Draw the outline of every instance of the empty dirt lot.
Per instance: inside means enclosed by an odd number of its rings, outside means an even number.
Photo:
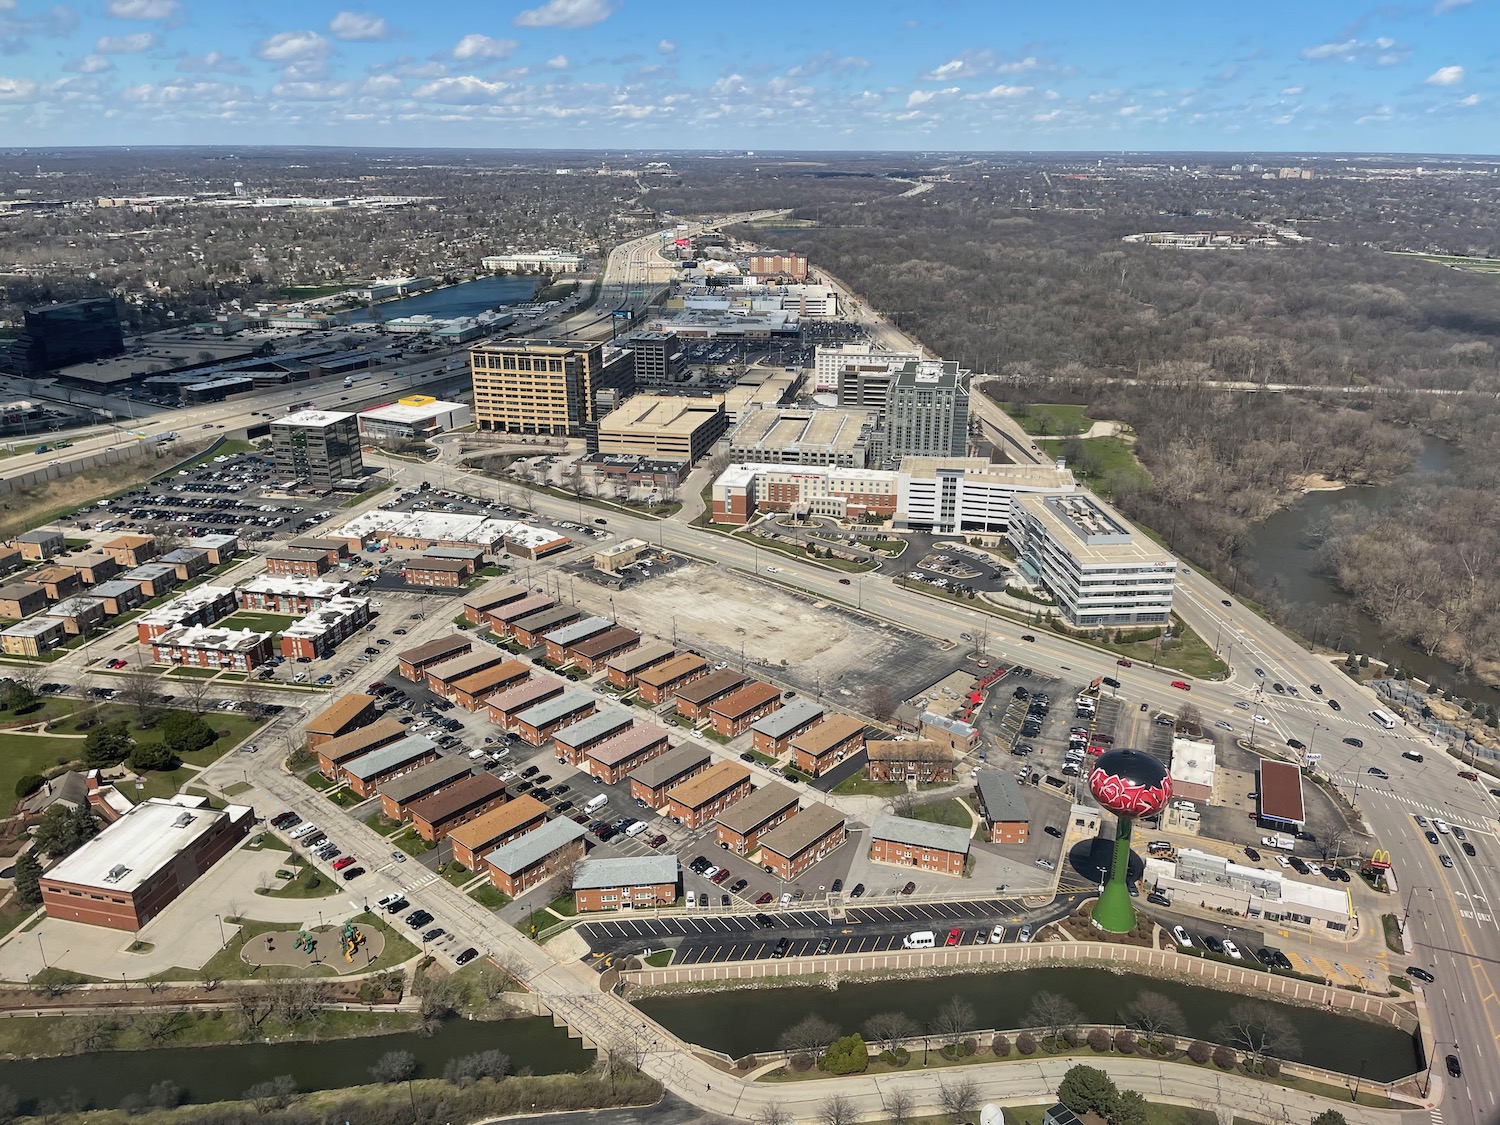
[[[791,592],[777,585],[698,563],[614,593],[614,608],[620,619],[650,636],[671,640],[675,623],[677,643],[739,667],[742,649],[752,674],[763,674],[808,691],[819,691],[832,703],[843,699],[851,710],[864,712],[872,689],[882,685],[895,703],[916,694],[962,664],[961,653],[915,633]]]

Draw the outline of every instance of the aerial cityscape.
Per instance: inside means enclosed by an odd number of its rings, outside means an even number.
[[[1500,361],[1500,159],[1493,112],[1500,20],[1487,0],[1239,9],[984,5],[701,8],[618,0],[234,9],[188,0],[0,1],[0,794],[0,1122],[449,1125],[583,1113],[624,1125],[1500,1125]]]

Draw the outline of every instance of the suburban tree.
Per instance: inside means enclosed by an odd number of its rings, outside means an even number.
[[[897,1086],[885,1090],[882,1095],[882,1102],[888,1125],[908,1125],[914,1114],[915,1108],[915,1097],[905,1086]]]
[[[110,1046],[119,1030],[119,1024],[112,1016],[102,1013],[84,1013],[67,1022],[69,1041],[74,1054],[87,1054],[102,1050]]]
[[[127,723],[122,719],[95,727],[84,739],[84,760],[90,767],[104,767],[118,764],[126,758],[133,744]]]
[[[1024,1018],[1025,1026],[1042,1031],[1044,1038],[1055,1044],[1068,1030],[1077,1026],[1082,1020],[1082,1014],[1077,1005],[1062,995],[1042,990],[1036,994]]]
[[[214,730],[200,714],[192,714],[182,711],[172,711],[160,720],[160,731],[164,744],[176,754],[182,755],[211,746],[217,737]]]
[[[941,1080],[939,1086],[939,1101],[944,1111],[956,1122],[963,1122],[970,1119],[979,1103],[979,1092],[977,1084],[973,1078],[961,1077],[951,1080]]]
[[[814,1115],[820,1125],[854,1125],[858,1118],[857,1108],[852,1100],[842,1095],[833,1095],[818,1103]]]
[[[1121,1091],[1109,1116],[1110,1125],[1146,1125],[1149,1117],[1149,1107],[1143,1095],[1139,1091],[1128,1090]]]
[[[777,1045],[787,1052],[804,1052],[812,1054],[815,1059],[823,1054],[830,1042],[838,1036],[839,1029],[833,1024],[814,1013],[810,1013],[780,1034]]]
[[[378,1084],[392,1084],[405,1081],[415,1076],[418,1068],[415,1056],[408,1050],[394,1050],[383,1053],[369,1069],[372,1079]]]
[[[1327,1109],[1318,1114],[1311,1119],[1311,1125],[1347,1125],[1347,1120],[1339,1111],[1332,1109]]]
[[[195,714],[201,714],[204,709],[204,702],[211,688],[212,681],[207,678],[190,676],[184,678],[181,685],[187,698],[192,705]]]
[[[252,1103],[257,1112],[263,1115],[277,1109],[285,1109],[297,1095],[297,1087],[292,1075],[281,1075],[269,1080],[255,1084],[244,1092],[243,1097]]]
[[[1223,1043],[1239,1051],[1249,1066],[1256,1067],[1266,1055],[1287,1058],[1300,1053],[1300,1041],[1295,1028],[1289,1019],[1273,1006],[1262,1002],[1247,1000],[1236,1003],[1228,1009],[1227,1018],[1214,1027],[1214,1036]]]
[[[963,1033],[973,1029],[975,1018],[973,1006],[959,996],[953,996],[939,1009],[934,1022],[934,1029],[951,1044],[955,1044]]]
[[[1076,1114],[1095,1112],[1107,1118],[1112,1115],[1119,1093],[1114,1081],[1103,1071],[1094,1067],[1080,1064],[1072,1067],[1066,1072],[1058,1087],[1057,1094],[1058,1101]]]
[[[498,1080],[504,1078],[509,1072],[510,1060],[504,1053],[492,1049],[451,1059],[445,1068],[444,1077],[446,1081],[459,1085],[464,1085],[483,1078]]]
[[[16,860],[14,874],[14,886],[18,900],[24,905],[37,905],[41,900],[39,882],[42,872],[42,867],[33,851],[29,850],[22,853]]]
[[[120,678],[119,694],[122,701],[136,709],[139,723],[143,726],[147,726],[155,710],[157,690],[157,677],[143,669],[134,669],[123,674]]]
[[[863,1025],[864,1036],[870,1041],[877,1043],[883,1051],[893,1051],[901,1040],[908,1038],[918,1030],[916,1024],[906,1013],[898,1011],[876,1013],[868,1018]]]
[[[61,803],[57,803],[50,806],[44,813],[34,832],[35,847],[55,859],[69,854],[98,833],[98,827],[87,804],[76,807]]]
[[[868,1049],[862,1037],[857,1033],[837,1038],[830,1044],[821,1064],[822,1068],[831,1074],[839,1075],[865,1072],[868,1068],[869,1058]]]
[[[180,761],[171,749],[163,743],[145,743],[134,746],[127,758],[127,763],[131,769],[138,772],[155,771],[162,772],[172,770],[179,765]]]
[[[751,1120],[756,1125],[795,1125],[795,1119],[784,1107],[779,1101],[772,1100],[752,1116]]]
[[[1144,990],[1126,1007],[1124,1013],[1126,1023],[1137,1030],[1147,1042],[1153,1044],[1162,1036],[1180,1033],[1184,1024],[1183,1015],[1179,1006],[1163,994],[1150,990]]]

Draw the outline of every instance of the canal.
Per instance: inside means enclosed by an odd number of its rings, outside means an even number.
[[[382,321],[416,315],[425,315],[441,318],[473,317],[490,309],[530,301],[542,279],[535,277],[498,275],[485,277],[382,303],[376,306]],[[367,322],[371,319],[370,310],[366,308],[355,312],[353,322]]]
[[[1405,488],[1447,474],[1459,454],[1457,448],[1437,438],[1425,438],[1414,468],[1389,484],[1310,492],[1256,526],[1245,564],[1258,589],[1266,590],[1275,582],[1278,595],[1292,606],[1314,608],[1351,605],[1351,601],[1324,564],[1321,539],[1317,530],[1338,510],[1351,504],[1375,513],[1388,508]],[[1500,706],[1500,691],[1468,678],[1452,664],[1383,633],[1375,620],[1364,612],[1356,613],[1357,652],[1387,658],[1424,680],[1435,680],[1478,701]]]
[[[387,1051],[405,1050],[417,1059],[419,1077],[441,1077],[449,1060],[494,1048],[509,1056],[511,1073],[527,1068],[538,1074],[585,1071],[594,1057],[547,1017],[497,1021],[451,1020],[432,1036],[407,1033],[317,1042],[260,1043],[115,1052],[0,1062],[0,1085],[16,1093],[23,1113],[33,1112],[39,1103],[74,1090],[88,1108],[114,1108],[130,1093],[146,1095],[153,1084],[168,1079],[182,1088],[188,1101],[201,1103],[239,1098],[250,1086],[283,1075],[291,1075],[302,1093],[371,1083],[370,1066]]]
[[[687,1041],[737,1057],[776,1047],[779,1035],[809,1013],[816,1013],[846,1034],[858,1031],[872,1014],[895,1011],[904,1013],[919,1025],[931,1024],[944,1004],[958,996],[973,1005],[978,1025],[1012,1029],[1021,1024],[1036,994],[1045,991],[1067,996],[1080,1008],[1087,1023],[1127,1023],[1122,1013],[1143,990],[1155,991],[1178,1004],[1184,1017],[1183,1036],[1212,1039],[1214,1028],[1244,996],[1175,982],[1088,968],[1050,968],[841,985],[836,991],[815,987],[734,990],[698,995],[676,995],[639,1000],[637,1008]],[[1396,1028],[1311,1008],[1276,1005],[1296,1029],[1301,1047],[1297,1061],[1385,1082],[1420,1070],[1414,1038]]]

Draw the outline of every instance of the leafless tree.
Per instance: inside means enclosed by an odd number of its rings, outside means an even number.
[[[65,1022],[72,1051],[76,1054],[88,1054],[108,1047],[120,1029],[119,1023],[109,1014],[85,1012]]]
[[[882,1102],[889,1125],[908,1125],[914,1115],[915,1099],[912,1093],[904,1086],[896,1086],[883,1091]]]
[[[858,1115],[854,1102],[843,1095],[833,1095],[818,1103],[815,1112],[815,1117],[819,1125],[855,1125]]]
[[[186,1009],[178,1007],[143,1008],[132,1015],[129,1026],[154,1047],[176,1036],[185,1028],[189,1017]]]
[[[1180,1034],[1184,1025],[1183,1015],[1179,1006],[1164,995],[1150,990],[1144,990],[1125,1008],[1124,1014],[1126,1023],[1137,1030],[1149,1044],[1153,1044],[1162,1036]]]
[[[755,1125],[795,1125],[795,1119],[784,1107],[779,1101],[774,1100],[767,1103],[763,1108],[752,1115],[751,1120]]]
[[[878,721],[883,722],[888,721],[895,712],[896,707],[895,700],[889,685],[883,682],[878,682],[869,689],[867,696],[867,704],[870,715]]]
[[[974,1079],[967,1077],[940,1081],[939,1099],[944,1111],[956,1122],[963,1122],[970,1119],[979,1103],[979,1089]]]
[[[158,680],[156,676],[143,670],[133,669],[120,676],[120,695],[123,701],[136,709],[139,725],[148,726],[155,708]]]
[[[237,693],[239,701],[244,711],[253,717],[259,717],[263,714],[263,710],[267,697],[267,690],[260,681],[252,675],[239,686]]]
[[[277,1018],[288,1024],[295,1024],[316,1018],[324,1012],[333,999],[332,987],[326,981],[313,978],[287,978],[271,982],[267,987]]]
[[[1178,708],[1177,723],[1178,729],[1189,731],[1201,731],[1203,723],[1202,713],[1194,703],[1185,703]]]
[[[1215,1026],[1214,1035],[1219,1041],[1238,1050],[1249,1065],[1257,1067],[1265,1057],[1287,1058],[1301,1053],[1300,1039],[1293,1024],[1275,1008],[1263,1002],[1247,1000],[1232,1005],[1225,1020]]]
[[[1082,1014],[1077,1005],[1064,996],[1046,991],[1036,993],[1023,1021],[1026,1027],[1039,1029],[1054,1043],[1068,1031],[1076,1027],[1082,1021]]]
[[[211,688],[212,681],[205,677],[183,677],[182,683],[183,689],[196,714],[202,714],[204,710],[204,702]]]
[[[934,1030],[951,1044],[956,1043],[963,1034],[974,1029],[975,1014],[973,1006],[959,996],[953,996],[940,1008],[935,1018],[933,1026]]]
[[[884,1051],[893,1051],[900,1041],[913,1035],[918,1030],[915,1021],[904,1012],[890,1011],[875,1014],[868,1018],[863,1025],[863,1032],[866,1039],[877,1044]]]
[[[803,1052],[812,1054],[815,1058],[823,1054],[827,1047],[839,1035],[839,1029],[833,1024],[814,1013],[810,1013],[781,1033],[777,1045],[788,1052]]]

